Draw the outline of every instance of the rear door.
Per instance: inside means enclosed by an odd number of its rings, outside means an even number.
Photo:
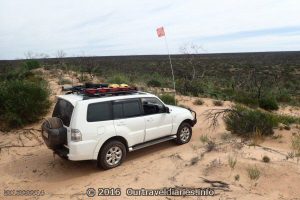
[[[116,132],[116,134],[126,138],[127,142],[128,142],[128,146],[131,146],[144,142],[145,132],[145,122],[144,117],[142,114],[142,110],[141,103],[139,99],[127,99],[129,100],[124,100],[114,101],[113,104],[113,108],[114,124]]]
[[[56,117],[61,119],[65,128],[67,128],[67,143],[69,143],[71,139],[71,130],[70,126],[71,118],[73,113],[74,107],[69,101],[59,98],[54,108],[53,112],[52,117]],[[47,132],[43,132],[44,134]],[[45,134],[44,136],[46,136]]]
[[[147,98],[142,98],[142,104],[145,117],[146,125],[146,132],[145,141],[149,141],[155,139],[166,136],[171,135],[172,131],[172,115],[169,113],[165,113],[164,104],[154,97],[145,97]]]

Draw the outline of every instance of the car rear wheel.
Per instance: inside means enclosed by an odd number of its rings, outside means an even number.
[[[180,145],[183,144],[184,144],[189,142],[192,136],[192,128],[190,124],[185,122],[181,124],[178,129],[177,134],[176,143]]]
[[[119,166],[124,160],[126,156],[126,149],[125,145],[122,142],[114,140],[104,144],[104,145],[101,150],[98,157],[98,166],[104,169],[110,169]]]

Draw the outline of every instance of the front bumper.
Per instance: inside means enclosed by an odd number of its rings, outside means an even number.
[[[194,126],[197,122],[197,113],[194,111],[190,109],[189,110],[192,114],[194,117],[194,119],[192,121],[192,126]]]

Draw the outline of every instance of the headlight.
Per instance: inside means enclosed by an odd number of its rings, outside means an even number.
[[[71,141],[77,142],[82,140],[82,136],[81,132],[77,129],[71,129]]]

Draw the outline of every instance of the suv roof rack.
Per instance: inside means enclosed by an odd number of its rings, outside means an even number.
[[[86,83],[85,85],[69,86],[62,86],[62,90],[68,92],[65,94],[75,94],[73,93],[79,94],[84,96],[84,99],[88,99],[92,97],[104,97],[113,96],[124,95],[140,93],[142,92],[138,91],[136,87],[129,87],[128,85],[124,84],[119,85],[117,84],[108,84],[104,83],[98,84]]]

